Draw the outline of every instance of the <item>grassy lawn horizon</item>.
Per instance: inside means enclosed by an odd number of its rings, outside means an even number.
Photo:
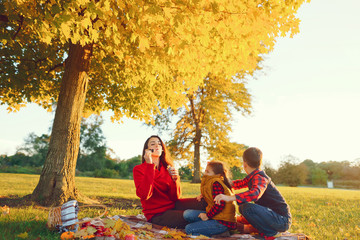
[[[290,206],[293,220],[290,232],[304,233],[312,239],[360,239],[360,190],[336,189],[332,189],[313,187],[293,187],[279,186],[278,188],[283,195]],[[27,239],[60,239],[60,235],[49,231],[45,226],[48,215],[48,209],[39,207],[35,204],[22,205],[19,201],[22,197],[31,193],[38,183],[39,175],[0,173],[0,206],[3,207],[6,199],[8,203],[18,202],[14,207],[10,206],[10,214],[0,216],[0,239],[20,239],[19,234],[28,233]],[[133,180],[119,179],[109,179],[80,177],[76,177],[76,185],[80,192],[91,198],[99,200],[103,204],[107,205],[109,211],[108,215],[115,215],[119,214],[134,215],[141,214],[140,202],[136,195]],[[187,182],[182,182],[183,198],[194,197],[199,194],[200,184],[194,184]],[[89,210],[79,214],[79,218],[84,217],[80,214],[91,215],[96,215],[98,210]]]

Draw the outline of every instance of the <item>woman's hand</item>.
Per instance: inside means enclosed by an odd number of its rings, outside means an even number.
[[[145,152],[144,158],[146,162],[147,163],[152,164],[153,162],[151,155],[152,155],[152,151],[150,149],[146,149]]]
[[[209,219],[207,215],[205,214],[207,213],[201,213],[197,216],[200,218],[204,221],[207,221]]]
[[[231,201],[235,201],[236,199],[236,197],[234,196],[230,196],[222,194],[218,194],[214,199],[215,204],[216,204],[220,205],[221,203],[221,201],[229,202]]]
[[[179,174],[177,169],[175,167],[169,166],[168,167],[168,171],[172,179],[175,181],[179,178]]]
[[[203,197],[201,193],[200,196],[199,194],[196,198],[196,200],[200,202]]]

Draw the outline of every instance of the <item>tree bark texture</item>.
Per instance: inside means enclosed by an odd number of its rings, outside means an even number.
[[[196,113],[194,101],[194,97],[193,95],[189,95],[188,97],[190,102],[191,112],[192,117],[194,121],[195,127],[195,136],[193,140],[194,148],[194,164],[193,177],[192,182],[195,183],[199,183],[201,182],[200,175],[200,147],[202,135],[201,131],[200,120],[200,113],[198,116]]]
[[[56,205],[60,205],[71,199],[76,199],[79,195],[75,185],[75,172],[79,146],[80,142],[80,127],[82,114],[85,101],[88,81],[88,73],[92,51],[92,45],[82,46],[78,44],[70,44],[69,53],[68,57],[65,63],[65,69],[62,81],[52,129],[51,138],[47,155],[38,184],[32,194],[32,199],[45,206]]]
[[[194,141],[194,171],[192,183],[199,183],[201,182],[200,173],[200,152],[201,134],[201,130],[197,124],[196,127],[196,131]]]

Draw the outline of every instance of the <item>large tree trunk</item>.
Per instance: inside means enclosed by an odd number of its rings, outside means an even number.
[[[60,205],[70,199],[77,199],[79,194],[75,186],[75,171],[80,139],[80,127],[82,114],[85,101],[88,79],[87,73],[90,65],[90,59],[92,52],[92,45],[82,46],[78,44],[70,44],[69,54],[66,63],[56,110],[48,153],[38,184],[32,194],[32,199],[43,205]]]
[[[196,131],[194,141],[194,172],[192,182],[195,183],[199,183],[201,182],[200,173],[200,152],[201,134],[201,130],[198,125],[197,123],[196,125]]]

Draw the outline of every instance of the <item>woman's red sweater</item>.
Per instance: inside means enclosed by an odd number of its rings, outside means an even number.
[[[133,172],[133,176],[135,184],[137,196],[140,198],[143,209],[143,213],[149,222],[153,216],[174,208],[176,200],[180,198],[181,193],[180,180],[173,181],[169,173],[165,167],[161,165],[160,170],[157,170],[154,164],[149,164],[145,162],[141,164],[134,167]]]

